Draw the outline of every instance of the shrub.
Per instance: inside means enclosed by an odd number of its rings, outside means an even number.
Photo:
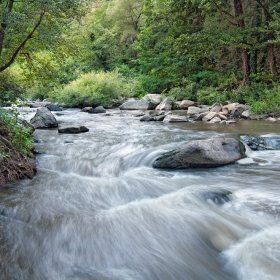
[[[246,103],[251,106],[251,111],[255,113],[275,113],[280,111],[280,86],[278,85],[277,85],[273,87],[263,86],[260,89],[260,86],[257,90],[256,87],[247,87],[246,90]]]
[[[73,81],[60,90],[54,91],[51,95],[52,99],[59,102],[71,107],[96,106],[101,105],[108,108],[112,107],[114,103],[114,100],[124,97],[132,96],[134,92],[134,88],[136,83],[135,79],[122,76],[117,70],[110,72],[92,72],[85,74],[81,75],[81,77],[74,81]]]
[[[208,104],[210,105],[217,102],[220,103],[225,103],[228,99],[229,101],[231,93],[227,91],[216,91],[214,88],[210,87],[209,88],[201,89],[197,92],[198,101],[203,104]]]
[[[8,133],[9,135],[9,140],[13,145],[13,146],[21,155],[26,156],[31,156],[31,149],[33,146],[33,140],[31,136],[32,132],[32,130],[24,125],[24,120],[23,122],[20,118],[19,120],[19,114],[16,110],[12,109],[11,108],[8,112],[4,110],[0,110],[0,120],[1,124]],[[2,154],[0,150],[0,152],[3,157],[3,152]],[[9,155],[4,155],[7,156]]]
[[[183,86],[179,87],[175,87],[170,90],[167,95],[170,98],[172,98],[177,101],[187,100],[191,100],[196,101],[197,99],[197,84],[193,83],[188,83],[184,88]]]

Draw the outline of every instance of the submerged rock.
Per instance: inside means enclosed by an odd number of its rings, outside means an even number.
[[[280,138],[264,137],[245,136],[241,136],[241,140],[252,150],[255,151],[274,150],[280,150]]]
[[[85,107],[80,111],[83,112],[87,112],[87,113],[94,108],[92,107]]]
[[[62,108],[54,104],[46,104],[45,107],[49,109],[51,111],[62,111]]]
[[[216,191],[207,191],[199,193],[199,197],[208,202],[210,202],[218,205],[222,205],[227,202],[231,201],[235,196],[231,191],[225,190],[218,190]]]
[[[82,133],[87,132],[90,130],[86,127],[84,126],[72,125],[74,126],[68,125],[63,125],[58,128],[58,133]]]
[[[50,111],[50,110],[45,107],[40,107],[42,108],[37,109],[35,116],[30,120],[30,122],[33,126],[36,129],[40,129],[57,127],[58,125],[58,124],[54,116]]]
[[[93,114],[107,113],[106,112],[106,111],[103,106],[97,106],[99,107],[91,108],[92,109],[88,110],[88,113]]]
[[[195,140],[181,146],[174,150],[166,153],[161,156],[154,161],[153,166],[154,168],[171,169],[204,168],[209,168],[222,166],[227,165],[233,163],[238,160],[245,157],[245,148],[242,142],[234,138],[215,138],[207,140]]]
[[[151,115],[145,115],[141,117],[140,120],[141,122],[145,121],[144,122],[150,121],[154,121],[154,117]]]

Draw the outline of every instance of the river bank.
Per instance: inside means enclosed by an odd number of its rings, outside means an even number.
[[[24,127],[20,120],[16,121],[13,117],[1,112],[0,117],[0,187],[4,186],[5,184],[15,182],[18,180],[29,178],[30,179],[34,177],[36,173],[36,165],[31,151],[33,146],[32,143],[31,134],[33,129],[29,127]]]

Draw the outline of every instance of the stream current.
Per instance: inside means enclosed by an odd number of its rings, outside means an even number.
[[[159,155],[191,140],[244,135],[258,135],[280,137],[280,125],[257,121],[240,121],[236,124],[228,125],[196,123],[167,124],[156,122],[141,122],[129,112],[109,110],[107,115],[96,115],[84,113],[74,109],[69,109],[56,116],[58,123],[84,125],[91,129],[85,134],[58,134],[57,129],[36,130],[33,135],[36,140],[36,149],[43,154],[36,155],[38,174],[34,179],[22,181],[0,189],[0,280],[55,280],[74,279],[113,280],[225,280],[229,279],[258,280],[280,279],[280,186],[279,182],[280,160],[280,151],[247,152],[256,161],[255,165],[241,165],[237,163],[220,168],[173,171],[152,169],[152,163]],[[230,190],[232,199],[222,204],[218,204],[207,198],[207,194]],[[25,118],[30,119],[36,111],[26,110]]]

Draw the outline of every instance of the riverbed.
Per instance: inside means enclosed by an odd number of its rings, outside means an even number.
[[[280,188],[279,183],[280,151],[248,152],[248,157],[254,158],[255,164],[249,165],[234,164],[214,169],[199,169],[176,171],[153,169],[152,164],[159,155],[192,140],[219,137],[238,137],[242,135],[261,135],[267,137],[280,137],[280,124],[261,121],[249,121],[241,120],[231,125],[211,124],[202,122],[170,124],[159,122],[142,122],[129,111],[108,110],[107,114],[88,114],[76,109],[68,109],[55,115],[59,123],[82,125],[89,127],[89,132],[80,134],[58,134],[57,129],[36,130],[33,135],[36,140],[35,147],[40,154],[36,157],[38,173],[34,179],[21,181],[0,190],[0,279],[31,280],[45,279],[142,280],[207,280],[232,279],[253,280],[280,279]],[[209,198],[209,194],[225,192],[231,192],[230,201],[217,203]],[[26,109],[23,116],[29,120],[36,110]]]

